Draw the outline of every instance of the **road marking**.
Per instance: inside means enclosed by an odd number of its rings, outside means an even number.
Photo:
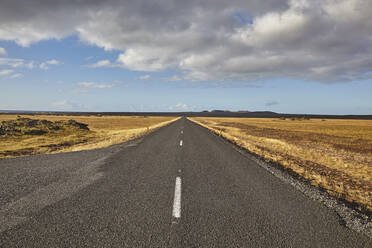
[[[181,169],[179,169],[178,172],[181,173]]]
[[[183,134],[183,130],[182,129],[181,134]]]
[[[181,139],[180,144],[181,147],[183,145],[183,141]]]
[[[173,209],[172,213],[172,217],[176,218],[180,218],[181,216],[181,179],[180,177],[176,177],[175,187],[174,198]]]

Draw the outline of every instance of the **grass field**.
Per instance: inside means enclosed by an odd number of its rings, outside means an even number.
[[[89,130],[67,129],[62,129],[57,131],[53,131],[42,135],[0,135],[0,158],[12,157],[25,155],[63,152],[85,150],[99,148],[123,142],[137,137],[169,123],[176,119],[176,117],[151,117],[135,116],[131,117],[123,116],[74,116],[40,115],[30,116],[32,115],[22,115],[22,117],[33,119],[55,121],[68,120],[72,119],[81,123],[88,124]],[[17,120],[17,115],[0,115],[0,121]]]
[[[306,120],[300,119],[292,120],[245,118],[189,118],[201,125],[206,127],[267,160],[278,163],[285,167],[290,169],[309,181],[314,185],[326,189],[330,194],[356,204],[360,209],[372,211],[372,120],[324,120],[316,119]]]

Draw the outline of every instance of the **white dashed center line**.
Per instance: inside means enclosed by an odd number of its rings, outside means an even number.
[[[181,134],[183,134],[183,130],[182,129]]]
[[[180,218],[181,216],[181,179],[180,177],[176,177],[175,187],[174,198],[173,209],[172,213],[172,217],[176,218]]]
[[[181,147],[183,145],[183,141],[181,139],[180,144]]]

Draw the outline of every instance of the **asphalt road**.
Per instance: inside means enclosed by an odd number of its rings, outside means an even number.
[[[0,160],[0,247],[274,247],[372,247],[372,240],[364,235],[347,229],[334,211],[328,209],[320,203],[310,200],[287,183],[283,182],[249,159],[236,151],[233,147],[203,128],[184,118],[141,139],[107,148],[89,151],[50,155],[40,155],[21,158]]]

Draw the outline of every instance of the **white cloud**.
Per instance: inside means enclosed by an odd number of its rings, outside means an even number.
[[[43,70],[48,70],[49,68],[48,64],[49,65],[58,65],[63,64],[63,63],[57,60],[53,59],[51,60],[50,60],[40,63],[39,68]],[[32,68],[33,66],[34,65],[29,63],[28,65],[29,69],[30,67]]]
[[[151,76],[147,74],[147,75],[140,76],[139,79],[142,80],[146,80],[151,78]]]
[[[14,79],[19,78],[23,76],[21,73],[17,73],[10,76],[13,80]]]
[[[182,79],[183,78],[178,75],[173,75],[173,76],[166,78],[165,77],[165,81],[172,82],[181,81]]]
[[[0,47],[0,55],[5,55],[6,57],[7,53],[7,52],[4,48]]]
[[[24,65],[24,60],[22,59],[6,58],[0,58],[0,66],[9,66],[14,68],[19,67]]]
[[[33,61],[29,61],[29,62],[22,59],[12,58],[0,58],[0,66],[6,67],[19,68],[33,69],[35,64]]]
[[[94,68],[103,67],[108,67],[113,66],[109,60],[103,60],[99,61],[93,64],[87,66],[90,67]]]
[[[45,62],[44,62],[40,64],[39,67],[40,69],[44,70],[48,70],[49,68]]]
[[[186,111],[190,110],[190,108],[187,104],[181,103],[179,103],[173,106],[170,106],[169,105],[168,110],[173,111]]]
[[[171,63],[166,61],[170,58],[167,58],[166,53],[162,53],[160,50],[162,49],[152,48],[147,48],[143,47],[141,48],[132,48],[128,49],[125,53],[120,54],[117,61],[122,64],[123,67],[133,70],[138,71],[158,71],[166,69]]]
[[[63,101],[58,101],[53,103],[54,106],[64,106],[69,105],[67,100],[61,100]]]
[[[0,58],[0,67],[2,67],[5,69],[0,70],[0,75],[7,75],[11,78],[14,79],[19,78],[23,76],[23,74],[18,71],[14,71],[16,70],[19,70],[23,68],[30,69],[32,69],[34,65],[34,61],[26,62],[22,59],[10,58]]]
[[[77,85],[84,88],[90,88],[103,89],[110,88],[114,87],[114,84],[99,84],[92,82],[78,82]]]
[[[372,19],[369,0],[239,0],[206,0],[201,2],[196,0],[182,1],[164,0],[153,2],[138,0],[134,2],[110,0],[104,1],[80,1],[66,0],[57,5],[47,1],[29,0],[26,6],[22,0],[3,0],[0,12],[0,40],[11,40],[23,46],[46,39],[58,39],[75,34],[84,42],[110,50],[114,49],[120,52],[116,62],[99,61],[91,67],[119,66],[136,71],[159,71],[169,69],[177,71],[187,80],[227,80],[246,81],[269,78],[290,78],[321,81],[346,81],[371,77],[372,53]]]
[[[8,69],[4,69],[6,70],[0,70],[0,76],[9,75],[13,73],[15,71]]]
[[[68,100],[60,100],[62,101],[53,102],[51,105],[57,109],[60,110],[79,110],[87,108],[83,105],[83,104]]]
[[[26,67],[29,69],[33,69],[34,67],[35,66],[33,61],[32,61],[28,63],[27,62]]]
[[[77,94],[85,94],[89,93],[89,89],[87,88],[78,88],[73,90],[70,92]]]
[[[46,64],[53,65],[57,65],[62,64],[60,61],[53,59],[51,60],[46,61]]]

